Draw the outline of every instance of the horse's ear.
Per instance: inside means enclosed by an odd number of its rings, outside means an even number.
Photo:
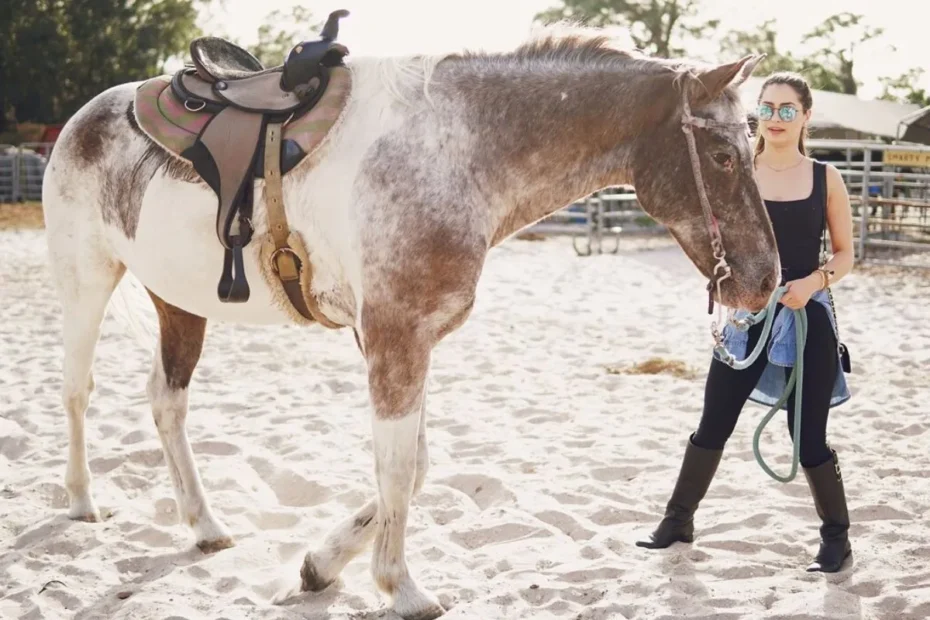
[[[760,62],[766,57],[765,53],[747,57],[748,59],[746,63],[743,66],[732,85],[737,87],[743,84],[751,75]]]
[[[765,55],[748,55],[735,62],[719,65],[715,67],[703,70],[697,73],[699,84],[692,81],[689,96],[690,106],[697,107],[706,104],[713,100],[727,87],[732,83],[738,85],[745,81]]]

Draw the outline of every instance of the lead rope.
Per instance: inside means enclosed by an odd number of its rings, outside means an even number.
[[[803,362],[808,326],[807,316],[805,308],[792,310],[795,320],[796,358],[782,395],[758,424],[753,437],[753,452],[755,459],[762,469],[773,479],[786,483],[795,478],[799,467],[801,419],[801,408],[803,388]],[[794,411],[793,438],[793,453],[790,473],[786,476],[781,476],[776,473],[765,463],[759,447],[761,435],[766,425],[785,403],[796,384]],[[754,363],[765,347],[774,319],[776,305],[787,290],[785,286],[777,287],[773,292],[767,305],[758,313],[735,322],[733,327],[744,332],[764,319],[763,330],[754,348],[744,360],[737,360],[721,343],[715,346],[714,351],[720,361],[737,370],[746,369]]]

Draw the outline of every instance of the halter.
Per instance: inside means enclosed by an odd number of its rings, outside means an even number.
[[[714,268],[713,274],[707,286],[708,294],[708,314],[712,314],[714,305],[713,290],[716,286],[718,298],[722,299],[721,290],[721,282],[731,277],[732,272],[727,260],[718,223],[712,211],[703,179],[696,143],[693,132],[693,127],[727,129],[746,127],[746,122],[724,122],[692,116],[686,88],[682,88],[682,100],[683,104],[682,127],[687,142],[693,173],[704,218],[711,237],[711,245],[714,258],[717,262]],[[718,318],[712,322],[711,331],[717,345],[722,342],[722,336],[718,329],[720,322],[722,306],[718,304]]]

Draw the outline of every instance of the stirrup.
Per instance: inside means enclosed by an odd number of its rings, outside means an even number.
[[[247,302],[250,296],[250,289],[245,275],[242,240],[240,234],[230,238],[233,243],[232,249],[225,249],[223,272],[218,287],[218,295],[220,300],[225,303],[242,303]]]

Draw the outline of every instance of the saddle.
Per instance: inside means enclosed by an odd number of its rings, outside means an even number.
[[[193,65],[187,65],[170,77],[170,85],[152,80],[142,85],[136,95],[137,116],[144,130],[188,162],[218,196],[216,234],[225,251],[223,268],[217,290],[220,301],[239,304],[248,301],[250,292],[244,268],[243,249],[252,239],[253,186],[256,178],[264,178],[269,230],[276,246],[270,257],[271,269],[281,283],[292,305],[305,319],[338,328],[321,313],[312,296],[302,294],[301,279],[307,284],[310,266],[304,251],[295,252],[283,207],[282,177],[307,155],[307,141],[300,139],[301,122],[306,118],[308,126],[319,125],[320,115],[316,113],[321,101],[329,101],[321,112],[330,121],[323,133],[332,125],[346,100],[348,75],[342,61],[349,49],[336,42],[339,19],[348,15],[346,10],[331,12],[318,40],[301,42],[288,52],[283,65],[267,68],[252,54],[231,42],[211,36],[196,38],[189,44]],[[339,84],[330,89],[335,74]]]

